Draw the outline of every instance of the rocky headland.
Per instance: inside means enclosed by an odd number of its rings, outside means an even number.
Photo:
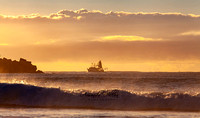
[[[0,58],[0,73],[44,73],[41,71],[36,69],[38,68],[34,65],[32,65],[31,61],[27,61],[26,59],[20,58],[20,60],[18,61],[5,58]]]

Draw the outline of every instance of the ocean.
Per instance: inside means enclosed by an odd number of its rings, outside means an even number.
[[[27,118],[44,118],[55,117],[53,118],[61,117],[80,118],[84,117],[88,118],[97,117],[104,117],[147,118],[200,118],[200,72],[109,72],[99,73],[77,72],[47,72],[42,74],[0,74],[0,117],[9,118],[16,118],[20,117]]]

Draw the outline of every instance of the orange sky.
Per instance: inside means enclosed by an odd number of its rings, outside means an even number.
[[[83,9],[75,11],[67,10],[62,10],[56,13],[52,13],[49,15],[40,15],[38,14],[15,16],[0,15],[0,56],[18,60],[21,56],[22,57],[32,61],[32,63],[37,65],[39,69],[46,71],[86,71],[86,68],[89,67],[91,62],[96,62],[101,59],[109,71],[200,71],[200,15],[190,15],[178,13],[143,13],[121,12],[112,12],[104,13],[100,11],[90,11]]]

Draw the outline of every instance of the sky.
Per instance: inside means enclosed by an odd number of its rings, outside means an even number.
[[[200,5],[200,1],[198,0],[19,0],[0,0],[0,3],[1,13],[9,15],[22,15],[26,14],[39,13],[43,15],[48,15],[48,14],[56,12],[63,9],[72,10],[77,10],[83,8],[90,10],[99,10],[103,12],[115,11],[119,11],[140,12],[160,12],[164,13],[171,12],[177,12],[187,14],[200,14],[200,10],[199,9]]]
[[[19,0],[0,0],[0,56],[18,60],[22,57],[32,61],[32,63],[38,66],[38,69],[46,71],[86,71],[92,62],[96,62],[102,59],[103,66],[108,68],[109,71],[134,71],[157,72],[165,71],[169,72],[190,71],[200,71],[200,0]]]

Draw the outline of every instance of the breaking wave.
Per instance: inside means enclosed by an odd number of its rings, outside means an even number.
[[[28,85],[18,84],[12,84],[0,83],[0,106],[3,107],[11,106],[20,107],[41,107],[64,108],[76,108],[97,109],[101,109],[124,110],[162,110],[185,111],[200,111],[200,94],[194,95],[187,94],[181,93],[153,93],[139,94],[121,90],[112,90],[90,91],[86,91],[82,90],[78,91],[64,91],[57,88],[47,88]]]

